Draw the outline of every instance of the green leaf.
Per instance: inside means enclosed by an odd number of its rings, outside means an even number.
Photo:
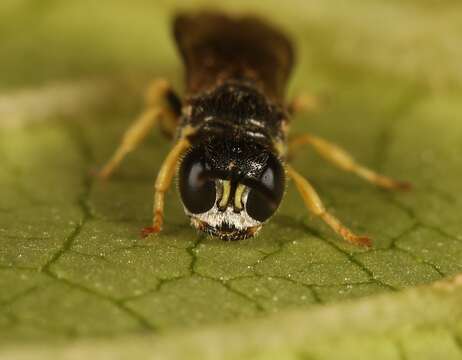
[[[167,196],[165,232],[154,238],[139,239],[139,230],[150,223],[153,180],[170,144],[158,133],[127,159],[109,184],[98,183],[90,174],[110,156],[125,128],[142,108],[142,90],[153,77],[166,76],[181,90],[181,65],[169,35],[169,19],[178,6],[168,2],[132,1],[127,3],[105,0],[92,3],[46,1],[4,1],[0,6],[0,165],[0,357],[22,359],[79,357],[190,359],[426,359],[457,359],[462,357],[462,229],[461,214],[462,138],[462,55],[459,50],[461,4],[449,0],[441,2],[351,1],[347,6],[339,0],[308,2],[230,2],[223,7],[255,12],[283,26],[298,43],[298,63],[289,94],[311,91],[327,99],[318,113],[297,116],[293,123],[293,133],[309,132],[325,137],[348,149],[359,161],[390,176],[411,181],[415,188],[409,193],[387,193],[333,168],[306,148],[293,164],[312,181],[329,209],[355,231],[370,235],[375,241],[371,250],[349,246],[307,213],[293,185],[289,185],[282,208],[255,239],[229,243],[197,234],[188,224],[175,190]],[[195,8],[211,1],[191,1],[186,7]]]

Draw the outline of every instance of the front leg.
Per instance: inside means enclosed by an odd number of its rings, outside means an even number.
[[[372,243],[371,239],[366,236],[359,236],[355,234],[343,224],[335,217],[326,210],[319,196],[311,184],[301,175],[289,165],[287,165],[287,173],[294,182],[306,206],[313,214],[321,219],[335,232],[348,242],[355,245],[370,247]]]
[[[142,230],[142,236],[145,237],[151,234],[160,232],[162,228],[164,215],[164,197],[167,190],[169,189],[176,170],[178,161],[181,157],[191,146],[187,137],[182,137],[171,150],[165,159],[160,169],[155,182],[154,190],[153,219],[152,226]]]

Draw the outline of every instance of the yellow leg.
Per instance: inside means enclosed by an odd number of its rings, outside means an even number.
[[[163,80],[157,80],[149,87],[146,96],[146,109],[134,122],[124,134],[121,143],[116,150],[113,155],[98,174],[99,178],[104,180],[109,178],[129,152],[133,151],[146,137],[159,120],[173,122],[172,118],[176,118],[174,111],[170,109],[166,99],[166,95],[171,89],[167,81]]]
[[[160,117],[160,124],[161,129],[168,137],[173,138],[177,128],[179,118],[181,114],[181,105],[180,100],[173,91],[169,82],[163,79],[157,79],[151,83],[146,92],[145,97],[146,107],[151,108],[162,107],[162,114]]]
[[[287,165],[287,172],[289,176],[294,182],[306,206],[314,215],[319,217],[339,235],[348,242],[356,245],[367,246],[367,247],[371,246],[372,242],[370,238],[366,236],[360,236],[356,235],[344,225],[335,217],[326,210],[320,198],[310,183],[301,175],[289,165]]]
[[[293,154],[295,149],[302,145],[309,144],[322,156],[327,160],[336,166],[346,171],[351,172],[371,183],[382,188],[394,190],[407,190],[411,187],[410,183],[398,181],[377,173],[357,163],[350,154],[345,151],[334,144],[323,139],[309,134],[304,134],[290,141],[289,146],[289,153]]]
[[[142,230],[142,236],[145,237],[153,233],[157,233],[161,231],[163,223],[164,203],[164,196],[171,184],[176,171],[177,164],[179,159],[187,150],[190,146],[190,142],[184,137],[179,140],[171,150],[165,159],[158,174],[155,182],[154,191],[153,220],[152,226]]]
[[[307,93],[303,93],[293,98],[291,102],[288,107],[289,111],[292,115],[302,112],[307,112],[311,113],[319,111],[320,105],[320,101],[318,97]]]

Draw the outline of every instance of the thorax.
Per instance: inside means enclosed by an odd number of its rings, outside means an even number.
[[[285,142],[284,124],[287,120],[287,114],[282,105],[273,103],[261,92],[251,84],[242,81],[229,81],[210,90],[190,97],[186,101],[186,105],[181,123],[182,127],[189,126],[195,129],[195,137],[200,140],[211,136],[253,142],[272,148],[275,142]]]

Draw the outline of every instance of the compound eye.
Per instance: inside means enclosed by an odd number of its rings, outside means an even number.
[[[246,210],[249,216],[258,221],[263,222],[270,218],[278,208],[283,196],[285,183],[285,176],[283,168],[279,160],[275,156],[271,155],[267,163],[267,167],[262,174],[257,184],[251,188],[248,194],[246,204]]]
[[[202,152],[198,149],[196,149],[188,153],[182,161],[179,171],[179,188],[182,201],[187,210],[192,213],[195,214],[203,213],[209,210],[214,206],[216,199],[216,189],[214,180],[207,176],[207,173],[205,163]]]

